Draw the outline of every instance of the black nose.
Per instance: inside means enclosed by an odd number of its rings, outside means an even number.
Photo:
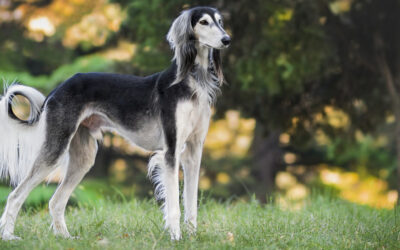
[[[229,45],[231,41],[231,38],[228,36],[224,36],[221,40],[221,42],[225,45]]]

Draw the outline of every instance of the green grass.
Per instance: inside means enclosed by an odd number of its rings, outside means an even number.
[[[306,206],[302,209],[297,211],[286,211],[273,204],[262,206],[256,202],[244,203],[240,202],[232,203],[219,203],[211,200],[202,203],[199,208],[199,220],[198,233],[194,236],[189,236],[184,229],[183,238],[180,242],[171,242],[168,235],[163,229],[162,214],[155,202],[134,200],[127,202],[119,202],[111,200],[100,200],[93,204],[81,205],[77,207],[68,207],[66,217],[67,224],[72,235],[79,235],[80,239],[70,240],[55,237],[49,230],[50,222],[50,217],[46,208],[38,209],[26,209],[22,211],[16,224],[16,235],[23,237],[22,241],[0,242],[0,249],[159,249],[228,249],[232,248],[241,249],[346,249],[400,249],[400,209],[390,210],[378,210],[335,199],[328,199],[321,196],[316,196],[308,201]]]

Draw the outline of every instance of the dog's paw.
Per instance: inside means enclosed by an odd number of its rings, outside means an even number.
[[[179,214],[176,216],[170,216],[166,219],[165,224],[165,229],[167,229],[170,234],[171,240],[173,241],[180,240],[181,238],[180,222],[179,220],[180,216]]]
[[[181,232],[179,226],[177,227],[169,227],[170,236],[172,241],[177,241],[181,239]]]
[[[170,232],[171,240],[174,241],[179,241],[181,238],[181,233],[179,232]]]
[[[68,239],[72,238],[68,231],[67,226],[66,228],[65,223],[57,223],[53,221],[51,225],[50,224],[50,229],[52,229],[55,236],[63,238]]]
[[[17,240],[21,240],[21,238],[12,234],[4,234],[1,236],[2,240],[7,241]]]
[[[196,235],[197,230],[196,227],[192,226],[193,225],[188,224],[186,229],[189,236]]]
[[[191,235],[195,235],[197,230],[197,225],[196,221],[185,221],[185,228],[188,234]]]

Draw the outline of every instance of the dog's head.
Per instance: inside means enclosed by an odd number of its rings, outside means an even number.
[[[171,47],[175,52],[175,58],[177,61],[178,68],[177,81],[182,80],[191,70],[194,64],[197,53],[196,45],[212,49],[212,56],[214,69],[217,75],[219,84],[222,84],[223,80],[221,65],[220,54],[219,50],[229,47],[231,39],[224,29],[222,17],[218,10],[210,7],[197,7],[182,12],[179,17],[175,19],[167,35],[167,39]]]
[[[222,49],[226,48],[230,45],[231,39],[224,29],[223,24],[222,16],[216,9],[210,8],[199,7],[199,8],[192,9],[191,23],[196,39],[201,46],[209,47],[215,49]]]

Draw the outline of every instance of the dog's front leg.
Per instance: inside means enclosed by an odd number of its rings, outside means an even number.
[[[211,109],[209,108],[202,111],[201,113],[201,117],[199,122],[197,122],[187,142],[186,143],[186,147],[182,154],[181,160],[184,171],[184,192],[183,196],[184,200],[185,216],[185,223],[187,224],[189,232],[192,234],[196,232],[197,226],[197,203],[198,191],[199,175],[201,163],[201,160],[204,142],[207,134],[210,121],[211,113]]]
[[[163,177],[164,178],[165,192],[164,216],[166,228],[169,230],[172,240],[178,240],[181,238],[180,225],[180,218],[179,193],[179,181],[178,176],[179,166],[178,166],[175,154],[174,154],[168,150],[165,156],[165,160],[166,164]]]
[[[164,185],[165,196],[164,213],[167,228],[168,228],[171,234],[171,239],[176,240],[181,239],[180,224],[179,188],[179,178],[178,178],[181,153],[188,138],[193,132],[196,123],[194,122],[193,115],[193,103],[189,101],[179,102],[172,114],[170,110],[166,110],[162,114],[163,127],[165,134],[165,144],[166,148],[165,155],[165,164],[162,175],[162,182]]]
[[[164,210],[165,227],[169,230],[172,240],[179,240],[181,237],[180,224],[180,220],[179,191],[179,171],[180,153],[184,140],[182,134],[182,128],[178,125],[179,121],[174,124],[164,122],[164,128],[166,139],[166,144],[167,148],[165,152],[165,157],[164,161],[165,163],[162,176],[162,183],[164,187],[164,193],[165,203],[163,208]],[[177,120],[181,120],[183,116],[179,116]]]
[[[202,153],[202,141],[194,139],[188,142],[185,150],[182,155],[182,164],[184,171],[184,204],[185,214],[184,219],[187,226],[190,234],[195,234],[197,227],[197,207],[198,187],[200,166]]]

